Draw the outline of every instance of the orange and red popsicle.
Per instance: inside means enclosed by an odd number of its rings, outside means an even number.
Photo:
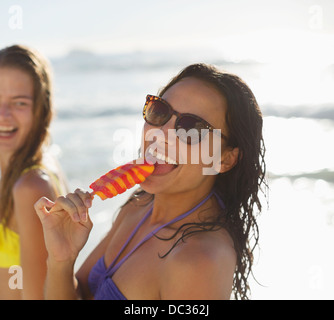
[[[146,162],[142,164],[138,164],[134,161],[118,167],[110,171],[98,179],[90,185],[90,188],[93,189],[92,195],[97,195],[103,200],[113,197],[124,192],[128,189],[132,188],[134,185],[142,183],[147,177],[153,173],[155,166]]]

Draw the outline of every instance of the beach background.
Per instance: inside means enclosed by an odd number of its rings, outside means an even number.
[[[96,1],[2,0],[0,4],[0,48],[19,42],[40,50],[51,61],[54,73],[54,89],[56,116],[51,128],[53,143],[50,151],[58,158],[63,167],[72,190],[78,187],[87,189],[90,183],[120,162],[136,157],[140,142],[140,131],[143,124],[141,113],[146,94],[154,94],[187,64],[198,62],[210,63],[242,77],[253,91],[264,114],[264,134],[267,151],[266,157],[269,187],[268,206],[264,198],[262,214],[258,218],[260,229],[260,247],[255,251],[254,278],[250,280],[253,299],[333,299],[334,271],[334,47],[334,1],[330,0],[258,0],[208,1],[188,0]],[[91,214],[95,228],[77,262],[77,268],[108,230],[119,207],[128,198],[129,192],[105,202],[95,199]]]

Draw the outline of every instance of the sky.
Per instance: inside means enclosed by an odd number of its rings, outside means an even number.
[[[99,52],[121,52],[153,50],[178,50],[192,48],[221,51],[224,56],[232,60],[245,59],[265,60],[285,58],[296,53],[299,57],[302,52],[312,56],[316,54],[319,60],[328,62],[334,55],[334,1],[330,0],[200,0],[125,0],[121,1],[107,0],[82,1],[76,0],[14,0],[0,0],[0,47],[16,43],[23,43],[37,48],[47,56],[53,57],[65,54],[72,49],[81,49]]]

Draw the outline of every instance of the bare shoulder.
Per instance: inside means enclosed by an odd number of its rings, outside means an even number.
[[[207,268],[219,268],[227,263],[235,264],[236,258],[236,254],[234,249],[233,242],[227,231],[223,229],[215,232],[202,232],[189,237],[185,241],[185,242],[176,247],[171,257],[171,263],[176,263],[182,266],[193,265],[195,264]]]
[[[234,273],[236,265],[236,253],[233,246],[233,241],[226,230],[222,229],[221,230],[212,232],[202,232],[194,235],[185,240],[186,241],[175,247],[166,258],[164,273],[165,274],[162,286],[162,297],[168,299],[228,299],[231,293]]]
[[[14,211],[14,215],[18,222],[21,222],[22,225],[28,222],[33,222],[37,216],[35,217],[34,205],[41,197],[45,196],[53,201],[56,197],[49,177],[40,170],[35,168],[35,170],[31,170],[24,174],[18,179],[14,185],[13,189]]]
[[[29,171],[21,176],[16,182],[13,189],[14,198],[26,196],[31,195],[31,196],[36,195],[50,195],[52,190],[52,186],[50,181],[50,177],[40,170],[39,169],[35,169]]]

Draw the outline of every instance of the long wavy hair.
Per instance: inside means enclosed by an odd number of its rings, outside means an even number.
[[[227,207],[217,214],[214,221],[199,223],[190,223],[182,225],[171,238],[161,240],[169,240],[181,232],[182,234],[169,251],[161,257],[165,257],[179,242],[196,233],[212,231],[224,228],[229,232],[234,242],[234,246],[237,256],[237,261],[232,290],[235,299],[249,299],[250,290],[248,278],[252,270],[254,249],[258,245],[259,233],[256,217],[262,210],[259,194],[260,189],[266,196],[267,186],[265,178],[265,147],[262,132],[263,121],[260,109],[252,92],[245,82],[235,75],[221,71],[212,65],[202,64],[194,64],[185,68],[164,87],[158,93],[160,97],[170,88],[178,82],[185,78],[190,77],[196,78],[212,86],[226,98],[227,104],[226,120],[228,136],[225,147],[239,148],[238,162],[229,172],[217,174],[214,188]],[[131,199],[138,197],[144,191],[139,191]]]
[[[41,55],[29,48],[19,45],[14,45],[0,50],[0,68],[9,68],[18,69],[28,74],[33,81],[34,90],[33,101],[33,124],[31,129],[24,142],[12,155],[5,172],[1,172],[0,195],[0,222],[7,225],[13,212],[13,186],[22,173],[24,169],[40,163],[42,159],[42,149],[43,145],[48,143],[49,133],[49,127],[53,114],[52,107],[50,67],[47,61]]]

